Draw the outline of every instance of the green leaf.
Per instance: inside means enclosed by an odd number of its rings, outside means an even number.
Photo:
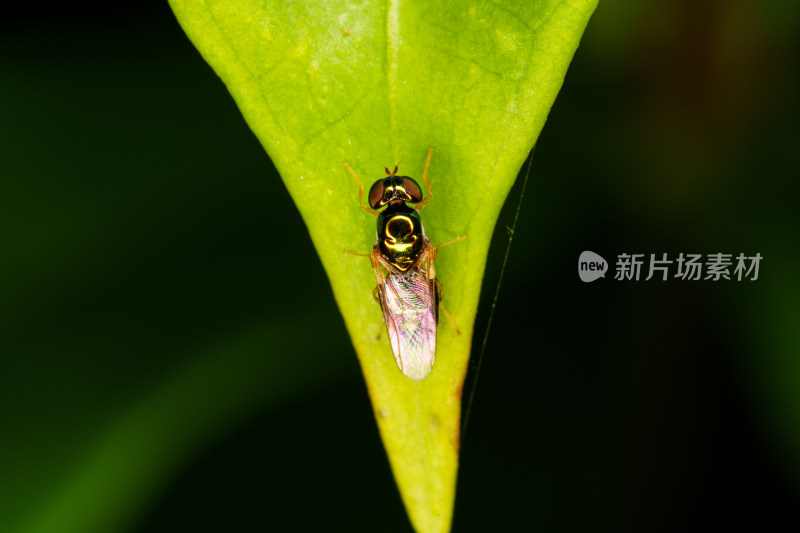
[[[170,0],[170,4],[187,35],[226,84],[247,121],[274,162],[309,229],[361,363],[385,447],[413,526],[420,532],[449,531],[453,507],[459,440],[461,391],[467,367],[474,322],[489,243],[499,211],[521,165],[535,143],[597,0],[518,2],[336,1],[322,2],[267,2],[251,0]],[[341,163],[348,160],[367,188],[383,174],[383,167],[399,163],[402,174],[420,178],[429,146],[435,147],[429,174],[435,195],[422,214],[427,234],[434,245],[468,233],[469,239],[440,251],[436,274],[444,285],[445,303],[461,330],[461,336],[444,320],[439,328],[437,359],[432,375],[420,382],[411,381],[398,371],[383,329],[381,310],[372,297],[375,280],[368,260],[344,255],[343,250],[367,253],[375,240],[375,220],[359,209],[356,184]],[[263,239],[290,274],[292,258],[281,255],[281,227]],[[314,335],[314,323],[308,323],[308,335]]]

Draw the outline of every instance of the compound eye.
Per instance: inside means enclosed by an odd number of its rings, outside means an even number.
[[[417,203],[422,200],[423,196],[421,189],[418,183],[414,179],[407,177],[403,177],[403,186],[406,192],[411,198],[410,203]]]
[[[369,204],[373,209],[377,209],[382,206],[382,201],[384,194],[384,180],[377,180],[372,186],[369,191],[368,200]]]

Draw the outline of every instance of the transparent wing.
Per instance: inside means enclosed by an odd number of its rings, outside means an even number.
[[[434,280],[427,277],[427,253],[414,267],[401,275],[390,270],[388,275],[379,286],[383,312],[392,349],[399,368],[408,377],[413,380],[423,380],[431,371],[435,360],[436,344],[437,310]]]

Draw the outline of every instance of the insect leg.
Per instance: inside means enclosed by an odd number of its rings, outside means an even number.
[[[375,275],[375,279],[379,286],[375,288],[373,292],[373,296],[379,304],[381,303],[378,296],[379,294],[379,287],[383,282],[382,275],[375,256],[375,252],[369,253],[362,253],[352,252],[345,250],[342,252],[346,255],[361,257],[365,257],[370,258],[373,267],[373,271]]]
[[[437,250],[443,247],[465,240],[469,236],[466,234],[463,235],[457,238],[442,244],[435,246],[436,251]]]
[[[428,155],[426,161],[423,173],[423,178],[429,190],[429,195],[421,201],[416,205],[415,209],[419,212],[424,206],[432,197],[433,193],[432,189],[431,184],[427,175],[431,158],[434,148],[430,146]]]
[[[433,247],[432,254],[432,260],[436,261],[435,260],[438,254],[439,249],[446,246],[465,240],[469,235],[465,234],[452,240],[442,244],[436,245],[438,246]]]
[[[342,162],[346,168],[356,181],[359,187],[359,202],[361,209],[370,214],[377,217],[378,211],[375,210],[368,207],[363,204],[363,196],[364,188],[362,184],[354,171],[350,166],[347,161]]]
[[[452,317],[445,307],[442,302],[443,296],[443,286],[440,280],[435,279],[438,296],[439,304],[440,307],[443,312],[453,328],[456,331],[457,335],[462,335],[457,325]]]
[[[372,293],[375,300],[381,307],[383,307],[381,302],[380,295],[380,287],[376,286]],[[380,340],[385,324],[382,322],[379,328],[379,330],[376,336],[376,340]]]

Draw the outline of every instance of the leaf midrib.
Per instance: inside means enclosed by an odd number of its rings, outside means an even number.
[[[400,0],[387,0],[386,13],[386,54],[387,68],[386,72],[388,91],[388,100],[390,131],[391,147],[393,161],[399,161],[399,155],[398,150],[399,144],[396,117],[396,98],[398,57],[399,45],[398,47],[399,34],[399,16]]]

